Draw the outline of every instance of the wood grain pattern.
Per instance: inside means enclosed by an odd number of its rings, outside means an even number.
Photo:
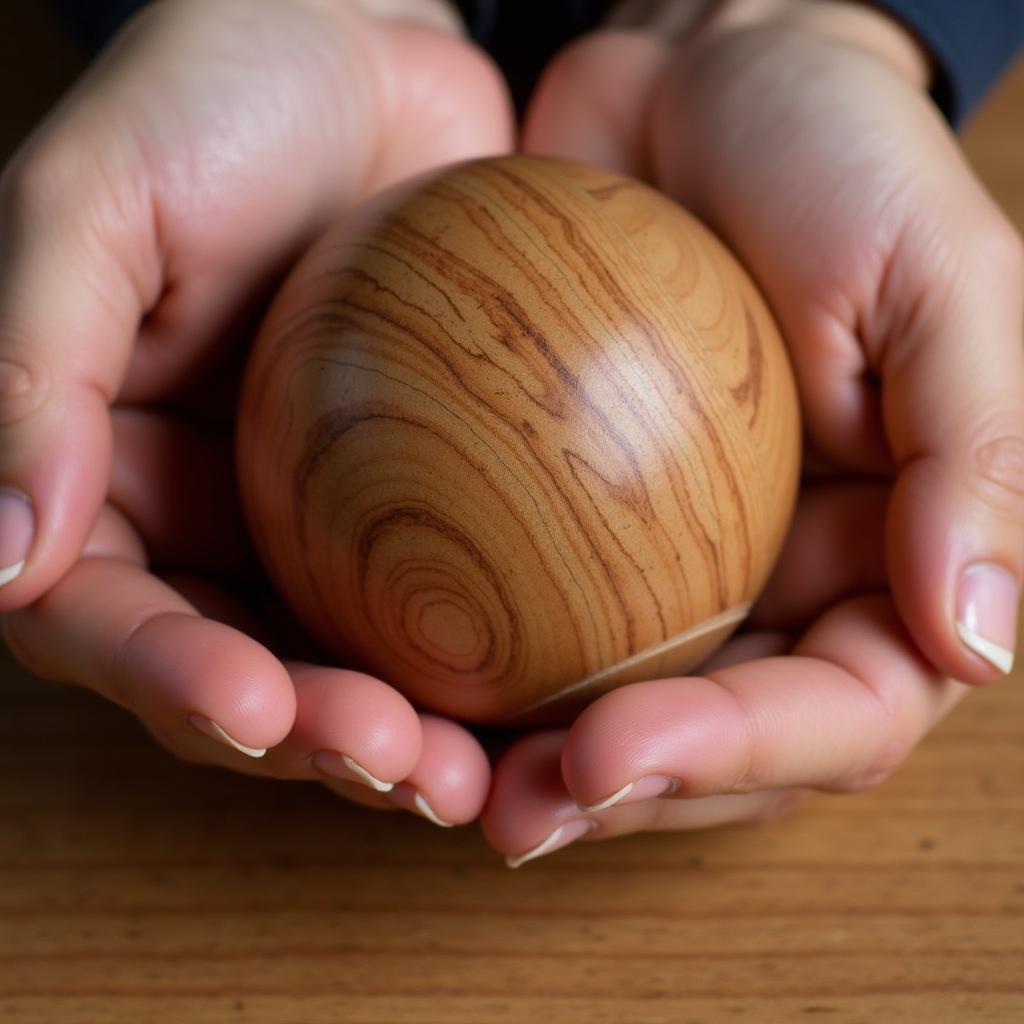
[[[816,796],[790,817],[770,824],[581,844],[509,873],[473,828],[440,830],[413,816],[362,811],[312,786],[266,782],[178,764],[161,752],[129,717],[89,695],[30,678],[0,654],[0,1019],[13,1024],[402,1024],[770,1024],[809,1021],[849,1024],[1021,1024],[1024,991],[1024,671],[962,703],[881,789],[855,796]],[[1024,68],[1017,68],[966,135],[972,163],[1020,228],[1024,228]],[[53,47],[36,4],[0,5],[0,81],[5,87],[7,139],[23,134],[44,111]]]
[[[613,685],[691,669],[740,623],[779,551],[794,499],[798,472],[799,427],[795,391],[781,340],[764,301],[725,248],[686,212],[639,182],[561,161],[520,157],[473,162],[393,198],[356,229],[348,222],[323,241],[287,282],[256,342],[239,415],[239,466],[250,521],[274,580],[329,650],[359,662],[426,705],[473,721],[564,715]]]

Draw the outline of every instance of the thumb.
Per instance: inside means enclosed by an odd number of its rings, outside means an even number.
[[[901,297],[903,331],[885,343],[880,358],[886,431],[899,471],[887,515],[887,554],[894,596],[905,622],[926,655],[944,671],[967,682],[984,683],[1011,669],[1016,645],[1018,596],[1024,565],[1024,309],[1024,262],[1019,237],[998,214],[951,234],[943,246],[932,236],[918,244],[911,236],[892,263],[891,294]]]
[[[33,142],[20,154],[0,178],[0,612],[22,607],[44,593],[74,562],[100,509],[110,474],[111,430],[108,408],[124,374],[143,307],[139,277],[146,261],[125,259],[126,225],[148,223],[127,190],[113,197],[101,174],[91,173],[81,152],[67,145]]]
[[[650,178],[647,123],[652,93],[672,52],[667,40],[652,33],[622,30],[604,30],[587,35],[563,48],[546,68],[532,96],[522,123],[522,150],[530,154],[556,156],[588,163],[644,179]],[[615,69],[615,75],[607,74],[610,67]]]

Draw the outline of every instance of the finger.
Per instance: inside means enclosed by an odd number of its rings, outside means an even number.
[[[165,746],[189,761],[217,765],[250,774],[290,780],[326,780],[343,784],[342,792],[348,796],[354,787],[382,795],[393,791],[395,784],[410,775],[422,755],[423,739],[419,718],[408,701],[385,683],[361,673],[300,662],[285,662],[294,690],[296,707],[293,728],[283,740],[257,761],[204,735],[175,733],[157,724],[149,727]]]
[[[490,795],[481,817],[482,832],[490,845],[507,856],[510,868],[561,848],[589,834],[596,826],[596,821],[582,814],[566,788],[561,775],[560,757],[567,730],[551,730],[529,733],[509,748],[496,763]]]
[[[491,845],[506,856],[507,865],[514,868],[565,847],[578,840],[600,840],[643,831],[682,831],[774,818],[793,807],[805,794],[801,791],[764,791],[746,794],[684,799],[653,798],[588,814],[582,812],[566,788],[561,778],[561,757],[566,731],[534,733],[517,742],[502,758],[495,770],[492,792],[482,819],[483,832]]]
[[[256,562],[238,496],[230,433],[222,434],[163,412],[116,406],[112,412],[114,456],[108,499],[119,507],[138,528],[154,561],[160,566],[206,573],[220,579],[250,567]]]
[[[282,778],[331,779],[360,783],[380,793],[390,792],[396,783],[407,777],[420,759],[423,741],[418,713],[400,693],[379,680],[358,672],[299,662],[286,662],[296,694],[296,718],[291,733],[266,757],[266,769]]]
[[[888,597],[855,598],[829,612],[800,640],[789,657],[763,659],[715,670],[702,677],[669,679],[623,687],[595,701],[574,723],[562,752],[562,771],[567,787],[582,807],[603,807],[640,800],[672,791],[688,798],[794,787],[849,791],[877,783],[895,769],[912,747],[965,692],[965,685],[943,677],[917,652]]]
[[[883,378],[886,429],[900,470],[892,498],[888,527],[888,548],[893,592],[902,615],[925,653],[948,673],[972,683],[988,683],[1011,669],[1016,644],[1019,589],[1024,565],[1024,257],[1011,229],[994,216],[971,225],[957,225],[945,240],[909,239],[892,263],[890,300],[900,312],[896,324],[880,341],[877,354]]]
[[[490,768],[486,755],[472,734],[460,725],[432,715],[418,715],[406,699],[385,683],[362,673],[299,662],[286,662],[295,691],[296,709],[294,726],[288,736],[257,762],[207,738],[150,726],[152,732],[167,748],[187,761],[216,765],[249,774],[292,780],[319,780],[340,795],[369,807],[407,809],[444,828],[476,819],[485,801],[490,783]]]
[[[604,31],[587,36],[563,49],[547,67],[532,96],[523,121],[522,148],[526,153],[557,156],[603,167],[642,178],[649,176],[645,111],[670,50],[666,40],[649,33],[622,31]],[[615,75],[606,73],[609,66],[615,66]]]
[[[442,827],[465,824],[478,817],[486,801],[490,786],[491,774],[488,758],[476,738],[463,726],[435,715],[421,714],[420,721],[423,734],[423,747],[415,768],[389,795],[393,802],[424,817]]]
[[[672,794],[622,806],[614,806],[595,815],[598,824],[593,837],[603,839],[640,832],[661,831],[686,831],[732,824],[770,821],[787,814],[810,795],[811,790],[793,788],[787,789],[754,791],[750,793],[698,798],[679,798]]]
[[[0,181],[0,611],[23,606],[50,588],[75,560],[98,514],[110,472],[111,438],[108,405],[120,387],[141,313],[154,299],[158,269],[146,255],[147,225],[152,225],[147,198],[129,173],[116,197],[88,183],[98,175],[87,173],[80,154],[44,136],[21,152]],[[113,149],[104,172],[121,174]],[[128,225],[142,226],[131,241]]]
[[[175,591],[134,563],[105,553],[82,558],[50,591],[28,608],[14,612],[5,617],[5,632],[17,652],[38,675],[85,686],[132,711],[155,726],[183,734],[196,730],[256,757],[288,735],[295,716],[295,695],[285,668],[265,648],[235,629],[203,618]]]
[[[479,815],[487,798],[491,776],[489,763],[480,745],[468,730],[454,722],[431,715],[423,715],[420,720],[422,743],[416,764],[406,777],[386,793],[339,778],[325,778],[325,784],[335,792],[368,806],[384,809],[406,809],[443,828],[469,823]]]
[[[851,596],[886,590],[888,583],[885,546],[885,520],[891,488],[887,483],[846,482],[803,484],[783,550],[747,621],[753,626],[780,629],[801,628],[835,604]]]

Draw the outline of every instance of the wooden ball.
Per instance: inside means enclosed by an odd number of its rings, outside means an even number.
[[[623,683],[684,673],[702,661],[743,620],[780,550],[796,494],[800,440],[796,391],[782,342],[767,305],[737,261],[705,227],[661,193],[620,175],[559,160],[518,156],[463,163],[380,198],[355,222],[341,223],[300,262],[277,297],[257,337],[244,382],[237,434],[240,484],[251,531],[272,578],[306,626],[342,663],[370,670],[423,706],[472,722],[534,722],[563,720],[599,694]]]

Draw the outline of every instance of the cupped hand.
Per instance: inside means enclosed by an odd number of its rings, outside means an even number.
[[[715,4],[664,4],[647,25],[598,32],[571,45],[547,70],[526,116],[524,148],[595,162],[644,178],[692,208],[722,235],[759,282],[780,322],[797,378],[808,443],[828,471],[828,482],[805,480],[789,544],[751,625],[701,676],[629,686],[598,701],[567,732],[526,737],[500,763],[484,826],[499,850],[518,856],[544,842],[550,849],[587,830],[595,837],[646,828],[692,827],[769,813],[808,788],[853,789],[884,777],[964,690],[964,685],[992,682],[1012,665],[1024,544],[1024,353],[1021,347],[1023,270],[1019,237],[973,175],[925,90],[930,71],[926,54],[902,28],[871,7],[848,3],[728,0]],[[621,793],[616,806],[583,815],[577,805],[593,806]],[[784,625],[785,636],[759,631]]]
[[[0,485],[0,607],[10,648],[43,676],[85,685],[137,713],[150,730],[180,756],[288,778],[323,778],[364,802],[406,806],[448,824],[476,816],[489,782],[487,760],[469,732],[415,710],[379,680],[310,662],[268,592],[247,542],[234,483],[231,430],[238,380],[254,318],[287,267],[326,228],[362,200],[397,180],[444,163],[510,149],[513,125],[501,76],[480,53],[461,38],[445,4],[299,0],[179,0],[148,7],[128,25],[10,163],[0,186]]]
[[[778,816],[813,790],[851,792],[881,783],[970,687],[945,676],[924,658],[902,624],[886,585],[884,523],[889,487],[876,481],[804,481],[789,538],[773,574],[744,629],[691,676],[634,684],[609,693],[587,708],[567,730],[546,730],[522,737],[500,760],[482,820],[486,836],[513,866],[579,838],[602,839],[638,831],[691,829]]]

